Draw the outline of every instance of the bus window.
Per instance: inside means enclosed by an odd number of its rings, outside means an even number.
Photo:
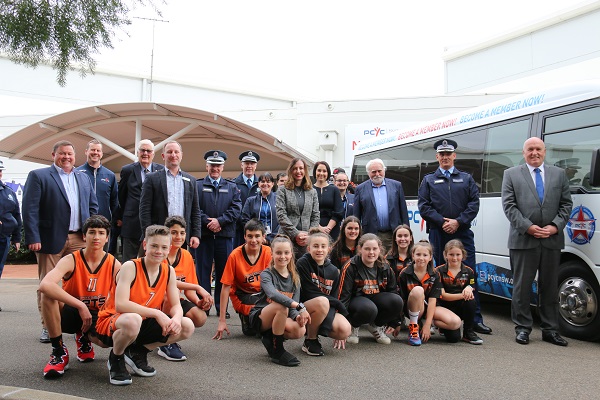
[[[494,193],[498,194],[501,192],[503,175],[505,169],[515,166],[520,164],[523,158],[522,154],[523,144],[529,136],[530,119],[527,119],[488,128],[487,141],[485,150],[483,172],[482,193]]]
[[[596,108],[581,110],[558,116],[546,118],[545,125],[547,129],[560,125],[564,130],[558,133],[548,134],[544,136],[546,147],[546,162],[564,169],[572,187],[582,187],[588,191],[600,191],[600,187],[592,187],[589,181],[592,151],[600,147],[600,108]],[[572,122],[574,126],[588,125],[584,128],[577,128],[569,130],[567,122]],[[561,122],[556,122],[557,118]],[[595,126],[590,125],[595,122]],[[586,123],[581,122],[585,119]]]
[[[481,192],[482,169],[485,141],[485,130],[478,129],[480,130],[449,136],[447,136],[451,139],[456,141],[458,145],[456,152],[457,154],[455,161],[455,165],[458,169],[468,173],[472,176]]]

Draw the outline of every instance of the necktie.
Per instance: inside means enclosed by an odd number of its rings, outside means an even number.
[[[541,171],[539,168],[535,168],[534,171],[536,174],[535,180],[536,184],[536,190],[541,204],[542,202],[543,204],[544,192],[544,188],[543,181],[541,175]]]
[[[143,172],[141,179],[142,177],[142,184],[145,180],[146,176],[149,172],[150,171],[146,168],[143,170],[144,174]]]
[[[252,181],[251,179],[247,179],[247,185],[250,190],[252,186]]]
[[[218,183],[215,179],[215,181],[213,181],[213,184],[215,188],[218,188]]]
[[[450,177],[450,172],[447,170],[445,170],[444,173],[445,176],[449,181]]]

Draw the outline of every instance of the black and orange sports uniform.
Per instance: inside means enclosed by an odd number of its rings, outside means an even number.
[[[185,249],[179,248],[174,261],[170,266],[175,270],[176,279],[179,281],[199,285],[197,277],[194,260],[190,252]],[[181,290],[180,297],[180,303],[182,307],[184,317],[196,305],[187,299]]]
[[[363,264],[360,253],[349,260],[342,269],[340,277],[340,291],[339,298],[348,311],[348,319],[353,327],[359,327],[360,325],[373,323],[378,326],[389,326],[394,327],[398,326],[403,304],[402,298],[397,293],[396,279],[393,271],[387,263],[369,268]]]
[[[84,248],[71,254],[73,256],[74,268],[71,274],[67,277],[63,277],[63,290],[72,296],[83,302],[88,308],[92,316],[92,323],[89,331],[94,332],[96,323],[98,318],[98,311],[104,304],[114,283],[115,258],[111,254],[106,253],[96,269],[93,273],[84,256]],[[75,333],[80,330],[83,323],[77,309],[65,304],[61,312],[61,324],[62,332],[69,333]]]
[[[473,270],[462,262],[459,273],[454,277],[449,270],[447,264],[441,265],[435,269],[443,286],[445,292],[451,294],[461,294],[466,287],[474,285],[475,281],[475,276]],[[476,310],[476,303],[475,299],[467,300],[457,300],[451,301],[445,300],[443,294],[440,300],[440,305],[444,306],[452,311],[464,321],[464,327],[465,331],[473,329]]]
[[[327,258],[323,265],[318,265],[309,253],[305,253],[296,263],[297,270],[300,277],[301,287],[300,298],[303,303],[320,296],[324,296],[329,300],[330,306],[329,312],[319,327],[318,333],[323,336],[328,336],[333,327],[333,322],[337,310],[339,312],[346,317],[349,314],[346,308],[338,298],[340,278],[339,280],[340,272]]]
[[[159,271],[155,282],[150,283],[144,258],[140,258],[132,260],[136,268],[135,276],[130,286],[130,291],[129,300],[145,307],[162,310],[163,303],[165,298],[170,276],[170,268],[166,260],[161,263],[159,267]],[[115,299],[116,285],[114,285],[103,307],[100,309],[96,329],[98,338],[104,343],[112,347],[112,335],[116,329],[116,322],[121,314],[116,311]],[[153,343],[159,341],[163,343],[167,341],[167,336],[162,336],[162,329],[158,323],[152,318],[144,318],[144,320],[136,341],[139,344]]]
[[[425,309],[424,314],[426,314],[427,304],[427,300],[433,298],[440,299],[442,294],[442,285],[440,281],[439,276],[435,271],[432,266],[428,266],[425,274],[422,280],[418,278],[414,271],[414,263],[410,263],[400,274],[399,285],[399,291],[404,301],[405,307],[405,315],[408,315],[408,309],[406,309],[408,297],[412,289],[417,286],[423,287],[425,298]]]
[[[270,247],[262,245],[257,259],[254,264],[250,262],[246,253],[244,244],[234,249],[229,256],[225,267],[221,281],[222,284],[231,286],[230,298],[235,311],[243,315],[248,316],[258,299],[258,296],[261,290],[260,279],[260,274],[268,267],[272,257]]]

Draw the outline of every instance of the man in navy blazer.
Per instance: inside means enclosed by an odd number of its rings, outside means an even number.
[[[75,152],[73,144],[67,141],[59,141],[54,145],[52,154],[53,160],[52,166],[31,171],[28,176],[24,189],[23,200],[23,220],[25,232],[25,239],[29,250],[36,252],[38,264],[38,274],[41,281],[48,272],[53,269],[61,258],[85,246],[81,231],[83,224],[87,218],[98,213],[98,202],[88,176],[75,169]],[[40,342],[50,342],[47,331],[43,328]],[[38,309],[40,309],[40,295],[38,291]]]
[[[370,180],[364,182],[358,186],[355,192],[354,205],[354,215],[361,220],[363,233],[373,233],[378,235],[387,251],[391,246],[392,242],[392,231],[400,224],[409,224],[408,211],[402,186],[400,182],[385,177],[385,165],[381,159],[374,159],[367,162],[366,167]]]
[[[122,261],[124,262],[137,257],[140,250],[142,231],[139,217],[140,201],[142,189],[142,185],[147,175],[153,172],[163,170],[164,166],[160,164],[152,162],[154,155],[154,145],[150,140],[144,139],[139,142],[137,154],[138,156],[138,162],[125,165],[121,170],[118,188],[119,207],[115,214],[117,221],[117,226],[121,226],[121,235],[123,243],[123,248]]]
[[[191,175],[181,170],[180,165],[183,156],[182,147],[178,142],[172,141],[165,144],[162,157],[165,162],[165,169],[157,173],[148,175],[142,187],[139,212],[142,231],[143,234],[147,227],[154,224],[163,225],[167,217],[177,215],[184,218],[187,226],[186,233],[186,242],[192,248],[198,248],[201,232],[201,216],[196,185],[196,179]]]

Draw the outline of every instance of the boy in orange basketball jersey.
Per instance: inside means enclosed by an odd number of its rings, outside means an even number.
[[[188,338],[193,334],[194,324],[189,318],[183,317],[183,312],[179,300],[179,293],[174,269],[170,268],[166,261],[170,247],[170,232],[166,226],[152,225],[146,229],[143,245],[147,256],[125,262],[116,278],[116,283],[99,315],[96,327],[98,338],[106,345],[112,347],[107,364],[110,374],[110,383],[117,385],[131,384],[131,377],[125,366],[127,363],[136,375],[148,377],[156,375],[156,370],[147,363],[147,354],[155,348],[165,344],[175,343]],[[169,310],[167,315],[162,309]],[[165,299],[168,303],[163,306]]]
[[[68,367],[69,359],[68,351],[62,340],[62,333],[75,333],[77,348],[77,357],[80,362],[94,361],[95,353],[89,337],[94,334],[99,308],[104,304],[121,264],[103,249],[108,240],[110,223],[104,216],[93,215],[84,222],[82,232],[86,247],[62,258],[53,270],[46,275],[40,284],[42,314],[51,339],[52,349],[50,360],[44,369],[44,377],[49,379],[61,377]]]
[[[228,258],[221,281],[222,287],[220,305],[221,309],[217,331],[213,338],[219,340],[223,337],[223,332],[230,334],[225,317],[225,312],[230,297],[234,308],[240,317],[243,335],[254,336],[257,332],[250,326],[248,315],[256,302],[261,291],[260,280],[260,273],[268,267],[271,260],[271,250],[269,246],[263,245],[266,235],[266,231],[263,225],[256,219],[251,219],[244,225],[244,232],[245,244],[234,249]]]
[[[189,251],[181,248],[186,239],[186,223],[184,218],[180,216],[170,216],[165,221],[165,226],[170,229],[171,239],[171,247],[167,260],[169,265],[174,268],[177,280],[177,287],[186,297],[180,296],[180,303],[182,307],[184,316],[190,318],[196,327],[200,327],[204,325],[207,319],[207,312],[212,306],[214,302],[211,294],[199,285],[196,273],[195,263]],[[168,345],[160,346],[157,354],[170,361],[183,361],[188,359],[182,351],[178,343],[173,343]]]

